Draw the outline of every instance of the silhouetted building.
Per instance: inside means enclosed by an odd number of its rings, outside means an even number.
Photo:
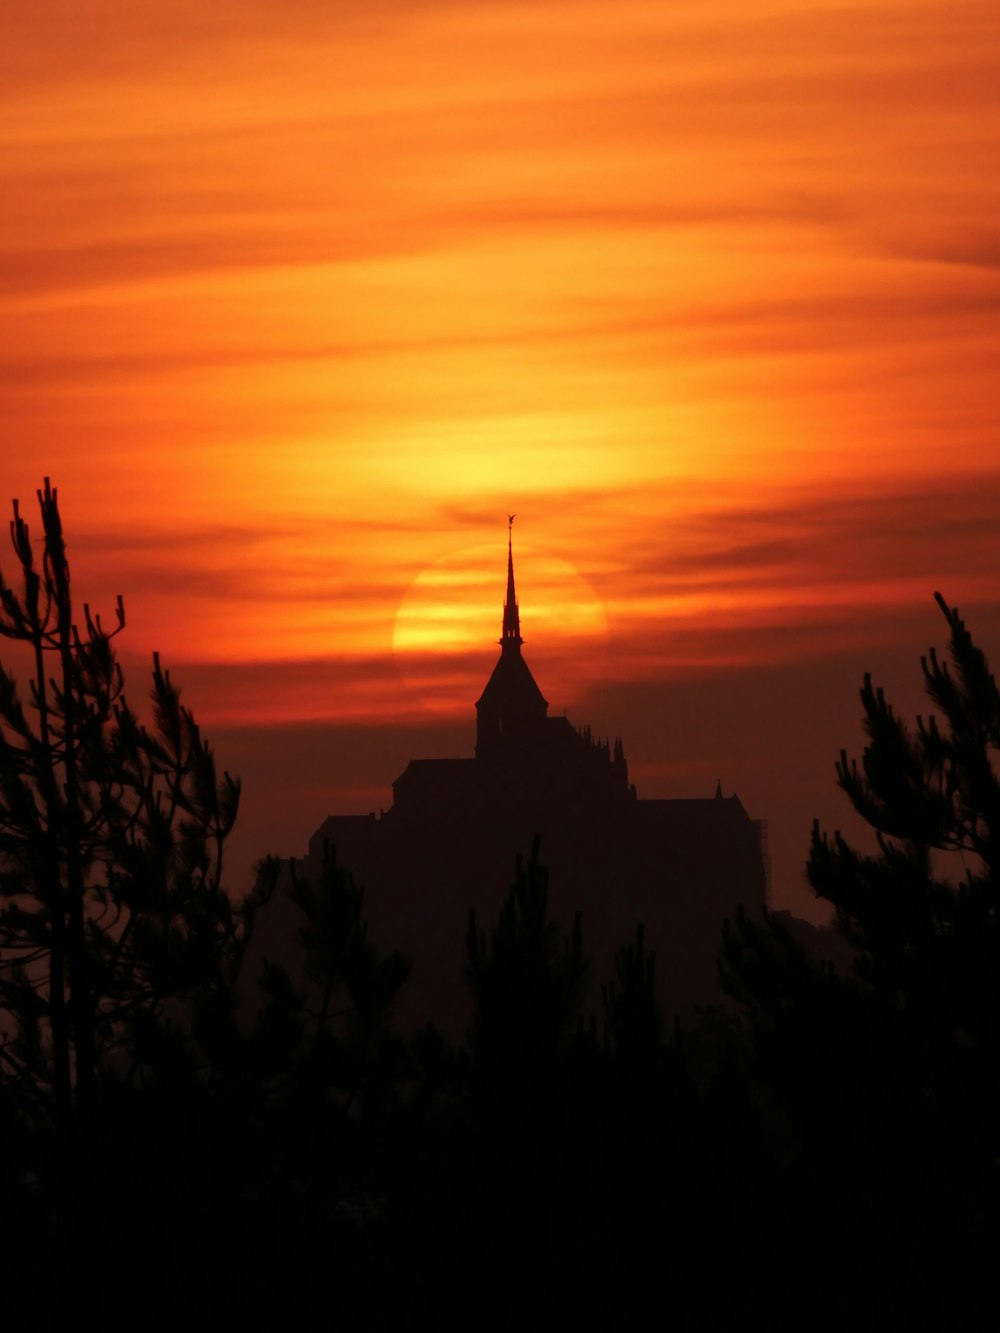
[[[721,1001],[715,962],[721,924],[741,904],[752,913],[766,900],[767,876],[763,822],[750,819],[736,795],[724,796],[721,787],[708,799],[643,800],[630,783],[621,739],[611,744],[548,714],[548,706],[523,656],[510,540],[499,658],[476,705],[477,726],[474,758],[413,759],[393,784],[393,806],[379,816],[329,816],[313,836],[301,872],[317,883],[326,841],[364,889],[371,936],[382,949],[399,948],[414,960],[414,974],[406,990],[403,1020],[419,1024],[428,1018],[457,1037],[463,1034],[470,1010],[463,982],[469,907],[475,905],[480,929],[493,924],[512,879],[517,854],[529,855],[534,837],[541,838],[541,860],[549,867],[549,910],[568,930],[577,911],[582,913],[584,949],[592,962],[590,1008],[600,1009],[600,984],[611,978],[614,950],[634,940],[637,922],[644,924],[647,943],[657,951],[657,991],[667,1010],[688,1015],[696,1005]],[[269,952],[278,959],[286,952],[271,935],[278,922],[269,922]]]

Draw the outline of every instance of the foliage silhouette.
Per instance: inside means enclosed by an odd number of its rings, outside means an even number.
[[[209,1009],[234,978],[247,928],[222,887],[223,846],[238,813],[239,785],[228,773],[218,776],[212,752],[157,657],[153,659],[153,728],[143,725],[127,703],[112,641],[126,623],[121,598],[111,631],[84,604],[82,632],[76,617],[56,492],[47,481],[38,495],[43,533],[41,561],[36,560],[28,526],[15,505],[11,533],[21,576],[21,592],[0,578],[0,633],[28,650],[34,671],[26,709],[10,672],[0,665],[0,1007],[5,1013],[0,1069],[4,1090],[66,1130],[75,1112],[86,1112],[99,1077],[116,1077],[135,1085],[147,1078],[166,1023],[209,1033]]]
[[[309,986],[297,988],[285,970],[266,962],[260,984],[269,1001],[263,1011],[258,1041],[265,1032],[285,1028],[284,1040],[278,1043],[279,1060],[326,1102],[349,1114],[358,1106],[368,1115],[381,1114],[403,1072],[403,1042],[392,1032],[391,1019],[396,999],[410,972],[410,962],[396,950],[382,957],[371,941],[363,914],[364,894],[347,871],[338,866],[334,848],[325,843],[320,883],[315,887],[299,876],[294,861],[289,866],[288,896],[303,915],[299,935]],[[261,864],[259,882],[266,897],[273,893],[281,875],[280,863],[272,859]]]
[[[235,1025],[233,987],[250,929],[252,910],[234,907],[223,886],[223,850],[238,810],[240,784],[216,769],[214,756],[169,676],[154,656],[149,724],[128,705],[113,642],[126,623],[120,597],[111,630],[84,603],[81,620],[74,598],[56,490],[46,481],[38,494],[42,540],[36,544],[15,502],[11,532],[19,580],[0,579],[0,633],[32,676],[24,702],[10,664],[0,665],[0,1118],[6,1204],[0,1248],[23,1278],[4,1311],[15,1325],[44,1328],[71,1317],[113,1328],[118,1298],[127,1304],[131,1279],[149,1291],[152,1272],[167,1272],[180,1216],[195,1229],[194,1199],[210,1209],[223,1203],[240,1135],[238,1125],[221,1134],[224,1102],[242,1107],[249,1067]],[[94,1279],[90,1239],[99,1235],[116,1257],[118,1283]]]
[[[839,929],[856,951],[849,973],[812,960],[773,915],[762,927],[743,918],[729,928],[723,949],[723,979],[748,1012],[757,1095],[768,1110],[773,1148],[787,1174],[808,1182],[813,1238],[832,1261],[852,1255],[840,1319],[857,1314],[863,1284],[871,1288],[870,1318],[884,1327],[908,1326],[918,1319],[970,1319],[982,1294],[982,1266],[996,1241],[1000,1188],[995,1129],[1000,1113],[1000,804],[1000,694],[983,656],[958,613],[936,595],[951,636],[947,661],[933,650],[921,661],[926,692],[939,713],[908,727],[866,675],[861,694],[867,743],[860,764],[841,752],[837,782],[877,834],[877,853],[861,854],[840,835],[814,831],[807,875],[818,896],[833,906]]]
[[[235,977],[247,926],[223,890],[223,845],[236,818],[240,782],[216,774],[215,758],[159,659],[153,660],[153,729],[142,724],[127,703],[112,641],[126,623],[120,599],[112,632],[84,605],[83,632],[77,625],[56,492],[47,482],[39,495],[44,554],[37,564],[27,524],[16,509],[11,528],[23,592],[0,580],[0,633],[28,649],[34,670],[25,709],[11,672],[0,666],[0,965],[0,1007],[6,1013],[0,1068],[6,1091],[65,1129],[75,1110],[86,1110],[98,1076],[114,1076],[135,1084],[149,1076],[149,1054],[165,1021],[196,1026],[200,1014],[168,1005],[212,993]]]
[[[723,939],[722,974],[746,1021],[707,1011],[691,1031],[665,1033],[643,929],[615,955],[615,978],[602,990],[603,1033],[583,1020],[588,970],[579,915],[566,936],[549,916],[548,875],[536,841],[490,926],[470,914],[466,974],[475,1009],[467,1044],[458,1050],[429,1028],[407,1041],[393,1031],[393,1009],[410,968],[368,937],[362,892],[329,847],[315,885],[287,868],[287,892],[301,916],[302,981],[266,964],[258,1017],[237,1022],[236,980],[258,907],[280,889],[278,862],[263,863],[259,892],[238,910],[222,888],[223,847],[237,812],[239,785],[224,774],[156,658],[149,725],[127,706],[111,631],[85,608],[77,630],[56,492],[39,492],[43,534],[40,560],[16,506],[12,531],[22,587],[0,582],[0,628],[35,674],[23,705],[10,670],[0,667],[0,1176],[0,1250],[23,1279],[4,1295],[11,1326],[174,1327],[193,1310],[214,1323],[343,1321],[377,1327],[434,1317],[441,1327],[555,1316],[584,1328],[667,1319],[686,1330],[723,1328],[750,1315],[770,1326],[905,1328],[928,1322],[973,1328],[1000,1235],[996,1125],[1000,1116],[1000,694],[958,614],[938,598],[950,632],[950,659],[922,662],[936,716],[907,727],[867,677],[861,693],[868,743],[858,764],[840,755],[838,783],[879,836],[874,855],[815,830],[807,873],[853,949],[853,966],[839,970],[810,956],[777,916],[732,921]]]
[[[580,918],[577,914],[571,934],[560,943],[557,925],[548,915],[548,871],[539,858],[539,841],[536,837],[526,866],[518,857],[514,880],[495,926],[487,933],[478,929],[476,909],[471,909],[468,929],[466,979],[474,997],[475,1009],[470,1040],[472,1053],[502,1071],[511,1065],[540,1066],[552,1058],[572,1031],[584,991],[588,968],[583,956]]]
[[[635,943],[623,947],[615,953],[615,978],[602,988],[602,1000],[610,1041],[621,1059],[631,1067],[639,1067],[662,1050],[662,1014],[655,995],[655,952],[646,952],[643,925],[638,924]]]

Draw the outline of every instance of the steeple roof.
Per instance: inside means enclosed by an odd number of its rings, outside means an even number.
[[[500,656],[477,704],[477,754],[491,749],[501,737],[510,738],[544,721],[548,706],[521,653],[523,640],[520,633],[518,604],[516,598],[512,549],[512,530],[513,514],[509,517],[507,589],[503,613]]]
[[[510,515],[508,530],[508,563],[506,596],[503,614],[501,644],[505,647],[509,641],[515,641],[519,652],[522,641],[519,625],[519,610],[516,597],[512,551],[512,525],[515,515]]]
[[[502,653],[476,705],[481,710],[486,707],[502,716],[513,718],[538,715],[544,717],[547,712],[548,704],[541,692],[525,660],[518,651],[517,653]]]

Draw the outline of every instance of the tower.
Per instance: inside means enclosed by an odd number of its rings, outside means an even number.
[[[548,706],[523,657],[512,553],[512,525],[514,516],[510,515],[508,529],[508,561],[506,598],[503,610],[500,656],[482,694],[476,703],[477,717],[476,758],[487,760],[531,741],[544,730]]]

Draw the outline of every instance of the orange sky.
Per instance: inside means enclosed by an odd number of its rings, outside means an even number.
[[[130,661],[160,649],[199,715],[263,778],[248,803],[274,808],[250,733],[280,749],[296,725],[356,738],[310,768],[291,814],[257,826],[297,847],[336,801],[369,807],[397,773],[372,727],[395,728],[400,744],[471,746],[470,708],[490,668],[502,597],[506,513],[514,510],[526,654],[553,705],[622,733],[642,794],[698,794],[721,773],[801,860],[800,762],[827,791],[839,740],[787,713],[791,678],[812,680],[800,706],[812,717],[844,663],[847,716],[856,719],[855,682],[871,663],[908,663],[941,633],[930,595],[939,586],[990,637],[1000,621],[1000,231],[1000,10],[993,0],[639,3],[214,0],[32,0],[0,13],[0,374],[4,436],[0,494],[28,501],[44,473],[59,486],[78,586],[98,606],[125,594]],[[447,623],[454,652],[425,651]],[[775,737],[799,726],[795,749]]]

